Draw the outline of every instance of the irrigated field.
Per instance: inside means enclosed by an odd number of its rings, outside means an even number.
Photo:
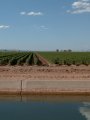
[[[76,65],[82,65],[80,64],[89,65],[90,63],[90,52],[39,52],[40,55],[46,59],[51,63],[62,65],[73,65],[71,64]]]
[[[36,65],[43,66],[41,65],[48,66],[50,61],[51,64],[66,65],[82,65],[80,64],[89,65],[90,63],[90,52],[37,52],[39,53],[33,52],[0,52],[0,65]]]
[[[30,52],[0,52],[0,64],[1,66],[6,65],[48,65],[46,61],[43,60],[43,58],[41,58],[38,54]]]

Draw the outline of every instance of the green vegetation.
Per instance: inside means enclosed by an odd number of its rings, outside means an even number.
[[[61,52],[57,51],[59,52],[38,52],[38,54],[37,54],[34,52],[26,52],[15,51],[11,52],[0,52],[0,65],[37,65],[41,66],[45,64],[44,62],[44,58],[45,59],[51,63],[53,64],[62,65],[69,65],[67,66],[73,65],[77,65],[77,66],[82,64],[87,65],[89,65],[90,63],[90,52],[68,52],[70,51]],[[42,56],[41,58],[39,57]],[[47,66],[47,63],[46,64]]]
[[[1,53],[0,51],[0,64],[1,66],[8,65],[12,66],[17,65],[22,65],[20,66],[25,65],[29,65],[27,66],[32,65],[36,65],[41,66],[46,64],[43,63],[43,59],[40,59],[38,55],[34,52],[19,52],[21,51],[14,52],[10,51],[12,52],[9,52],[5,51],[7,52],[2,51]]]
[[[31,53],[32,52],[0,52],[0,65],[23,65],[27,62],[26,61]]]
[[[51,63],[61,65],[73,65],[71,64],[76,65],[77,65],[77,66],[82,64],[87,65],[89,65],[90,63],[90,52],[39,52],[40,55],[46,59]]]

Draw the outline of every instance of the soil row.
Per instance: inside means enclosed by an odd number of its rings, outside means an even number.
[[[21,54],[6,56],[0,57],[0,64],[1,66],[8,65],[12,65],[10,66],[17,65],[32,65],[30,66],[34,65],[43,66],[48,66],[49,65],[48,61],[47,61],[42,57],[39,55],[35,53],[27,53],[29,54],[24,53],[26,54]]]

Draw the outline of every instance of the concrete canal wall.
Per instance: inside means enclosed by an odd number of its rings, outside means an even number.
[[[62,80],[64,81],[58,80],[0,80],[0,94],[70,94],[74,93],[79,94],[90,94],[90,81],[88,80],[82,80],[84,81],[78,80],[73,80],[75,81],[67,80]]]
[[[16,81],[10,80],[0,80],[0,92],[1,94],[5,93],[9,94],[10,93],[16,93],[14,94],[19,93],[20,93],[21,89],[21,81],[15,80]]]

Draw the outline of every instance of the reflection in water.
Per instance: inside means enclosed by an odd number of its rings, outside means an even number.
[[[88,103],[89,105],[90,100],[90,96],[82,96],[84,95],[77,96],[69,95],[71,96],[67,95],[22,95],[24,96],[16,95],[0,95],[0,101],[14,101],[27,102],[31,101],[36,102],[34,101],[42,102],[46,101],[44,102],[84,102],[84,104],[84,105]],[[85,101],[87,102],[85,104],[84,100]]]
[[[84,116],[85,116],[87,120],[90,120],[90,102],[83,102],[83,107],[80,107],[80,113]]]
[[[20,96],[6,96],[2,95],[4,96],[0,96],[0,120],[90,120],[90,96],[69,96],[61,95],[63,96],[55,95],[57,96],[53,95],[38,95]],[[81,111],[78,111],[79,110]]]

